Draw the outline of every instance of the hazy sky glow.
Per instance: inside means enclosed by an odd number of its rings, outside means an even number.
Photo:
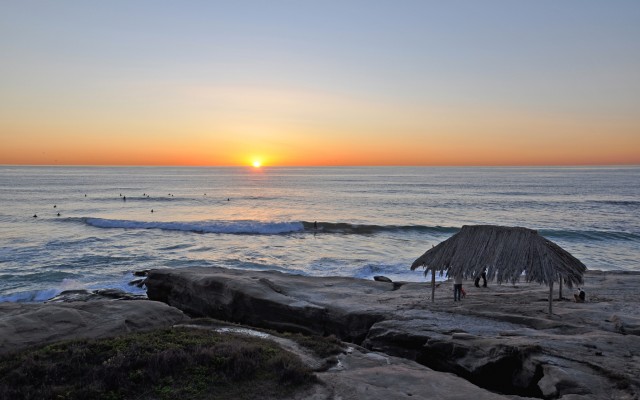
[[[541,0],[519,1],[347,1],[325,2],[297,1],[24,1],[3,1],[0,14],[0,164],[243,165],[260,158],[263,165],[503,165],[640,164],[640,1]]]

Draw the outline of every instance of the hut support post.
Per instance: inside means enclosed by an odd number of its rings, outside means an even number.
[[[559,300],[562,300],[563,296],[562,293],[563,285],[562,278],[560,278],[559,281]]]
[[[549,284],[549,289],[550,287],[549,294],[549,316],[553,315],[552,314],[552,310],[553,292],[553,282],[552,280]]]
[[[431,282],[432,288],[431,301],[434,302],[435,296],[435,269],[436,268],[432,269],[432,273]]]

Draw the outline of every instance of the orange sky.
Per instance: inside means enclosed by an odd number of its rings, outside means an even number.
[[[629,2],[612,9],[607,4],[578,8],[572,1],[555,5],[551,14],[544,3],[498,5],[469,3],[456,5],[419,3],[401,6],[382,2],[370,8],[328,2],[321,10],[304,3],[292,8],[255,2],[251,13],[235,5],[199,5],[187,8],[174,4],[147,3],[117,3],[110,6],[70,2],[10,3],[0,17],[0,52],[4,55],[0,70],[0,164],[109,165],[249,165],[259,159],[263,165],[541,165],[640,164],[640,26],[632,15],[639,15],[640,3]]]
[[[341,99],[321,101],[302,97],[299,103],[269,105],[269,110],[251,111],[231,111],[223,115],[210,115],[205,111],[179,115],[161,112],[155,115],[122,115],[124,110],[110,110],[104,114],[81,116],[59,114],[26,119],[4,119],[2,129],[4,141],[0,151],[1,164],[106,165],[249,165],[257,159],[265,165],[563,165],[590,164],[640,164],[640,135],[635,121],[613,121],[601,116],[585,116],[579,119],[540,114],[530,114],[516,110],[436,110],[403,109],[394,104],[341,104]],[[246,105],[252,98],[247,94]]]

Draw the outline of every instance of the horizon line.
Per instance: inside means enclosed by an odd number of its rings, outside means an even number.
[[[171,167],[178,168],[246,168],[253,169],[276,168],[342,168],[353,167],[358,168],[367,167],[378,168],[382,167],[397,168],[431,167],[434,168],[474,168],[478,167],[491,168],[561,168],[590,167],[640,167],[640,163],[624,163],[616,164],[612,163],[576,164],[397,164],[391,165],[357,164],[313,165],[262,165],[258,168],[251,165],[197,165],[175,164],[6,164],[0,163],[0,167],[118,167],[129,168],[133,167],[150,168],[156,167],[163,168]]]

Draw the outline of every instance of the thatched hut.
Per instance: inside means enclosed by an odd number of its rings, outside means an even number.
[[[549,298],[549,313],[552,314],[552,295],[554,282],[558,282],[561,288],[563,283],[570,287],[583,282],[583,276],[587,266],[556,244],[541,236],[535,230],[519,227],[509,227],[486,225],[463,226],[461,230],[450,238],[427,251],[411,264],[411,271],[421,266],[425,268],[425,276],[430,270],[432,274],[432,283],[435,284],[435,274],[455,276],[460,273],[466,278],[476,278],[486,266],[488,280],[495,280],[499,283],[519,281],[524,276],[525,281],[548,285],[550,289]],[[432,300],[435,293],[435,285],[433,285]]]

